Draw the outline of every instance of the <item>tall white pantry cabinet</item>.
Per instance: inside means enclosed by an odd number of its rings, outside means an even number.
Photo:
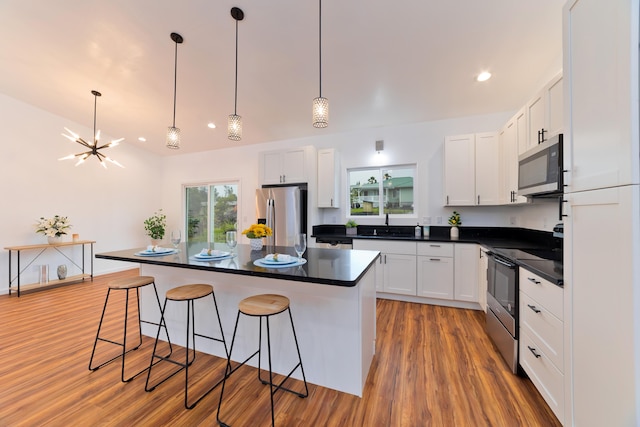
[[[639,66],[639,0],[568,0],[563,11],[564,120],[565,200],[564,279],[565,407],[563,424],[581,426],[640,426],[640,219]]]

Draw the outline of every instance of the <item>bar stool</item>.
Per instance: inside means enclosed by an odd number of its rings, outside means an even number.
[[[221,379],[191,404],[188,403],[189,375],[189,366],[195,361],[196,353],[195,342],[196,336],[214,341],[223,343],[226,355],[228,361],[228,352],[226,343],[222,330],[222,326],[216,300],[213,286],[206,284],[189,284],[170,289],[166,293],[166,299],[161,311],[161,323],[166,322],[165,317],[167,302],[172,301],[178,302],[187,301],[186,332],[185,362],[183,363],[165,356],[156,355],[156,349],[161,328],[159,326],[145,386],[145,391],[149,392],[154,390],[158,386],[184,369],[185,371],[185,388],[184,405],[186,409],[191,409],[223,381],[224,377]],[[195,316],[195,308],[194,304],[195,300],[209,296],[211,294],[220,330],[221,339],[214,337],[196,333]],[[149,386],[149,382],[153,366],[160,361],[166,361],[176,365],[180,368],[171,373],[151,387]],[[189,358],[190,341],[190,337],[193,345],[191,361]],[[154,363],[155,358],[159,359],[158,362]]]
[[[159,310],[161,311],[161,305],[153,276],[138,276],[138,277],[117,279],[113,280],[108,283],[108,290],[102,312],[89,364],[89,370],[94,371],[119,358],[122,358],[121,379],[122,382],[128,382],[148,369],[148,367],[130,377],[125,380],[125,355],[132,351],[137,350],[142,343],[141,323],[145,323],[159,326],[159,328],[164,327],[171,352],[172,348],[165,325],[141,319],[140,316],[140,303],[139,288],[149,285],[153,285],[154,290]],[[126,290],[125,305],[124,326],[122,343],[100,336],[104,318],[111,293],[111,291]],[[129,311],[129,294],[132,289],[136,291],[137,308],[139,332],[139,339],[138,343],[135,347],[128,350],[126,349],[127,339],[127,330]],[[97,366],[92,366],[95,353],[98,341],[102,341],[122,347],[122,353]]]
[[[227,366],[228,374],[226,374],[222,385],[218,409],[216,417],[219,425],[228,427],[228,425],[221,421],[219,417],[226,381],[231,375],[235,371],[255,356],[258,355],[258,379],[264,384],[270,384],[270,393],[272,426],[275,426],[273,395],[277,390],[282,389],[303,398],[308,397],[308,388],[302,362],[298,343],[290,308],[290,302],[288,298],[284,296],[272,294],[262,294],[245,298],[239,303],[237,316]],[[269,317],[283,312],[288,310],[299,362],[278,385],[274,385],[271,358],[271,348],[269,322]],[[236,335],[240,314],[259,318],[259,341],[258,350],[231,371],[230,361]],[[262,319],[265,319],[267,334],[267,343],[269,370],[269,381],[262,380],[260,373],[261,369],[260,367],[262,336]],[[298,367],[300,367],[304,383],[305,393],[303,394],[284,387],[282,386]]]

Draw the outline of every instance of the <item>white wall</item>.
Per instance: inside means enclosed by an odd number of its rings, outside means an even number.
[[[112,164],[106,171],[93,157],[76,168],[72,160],[60,161],[56,160],[69,154],[81,152],[82,147],[62,137],[63,127],[67,127],[87,139],[91,139],[93,123],[78,124],[0,94],[0,110],[2,114],[2,142],[0,146],[0,194],[2,198],[0,229],[0,247],[46,243],[46,237],[35,233],[35,223],[41,217],[50,217],[57,214],[68,217],[73,227],[70,232],[79,234],[81,239],[96,240],[95,251],[101,252],[146,245],[143,221],[161,206],[161,161],[157,156],[123,143],[117,147],[107,149],[108,155],[124,165],[124,170]],[[37,266],[45,263],[50,265],[52,279],[57,265],[70,263],[50,249],[24,271],[22,284],[38,281]],[[0,294],[8,291],[8,250],[0,252]],[[95,273],[100,274],[124,268],[127,264],[95,259]],[[22,252],[21,260],[23,269],[38,252]],[[102,140],[112,139],[104,131],[108,131],[108,124],[104,123]],[[79,273],[70,269],[68,275]]]
[[[332,135],[329,128],[321,136],[273,142],[247,147],[236,147],[229,141],[230,148],[200,153],[161,157],[124,143],[107,151],[110,156],[126,166],[122,169],[112,165],[105,171],[94,157],[76,168],[73,161],[57,161],[60,157],[80,151],[81,147],[60,136],[66,126],[87,139],[91,137],[93,123],[79,124],[0,94],[0,107],[3,112],[3,142],[1,146],[0,193],[4,199],[0,229],[1,247],[44,243],[46,238],[35,233],[34,226],[37,218],[58,215],[68,216],[73,226],[71,232],[80,234],[81,239],[96,240],[95,252],[145,246],[148,240],[143,230],[143,221],[159,208],[164,208],[170,228],[181,227],[183,215],[183,185],[220,180],[236,180],[240,181],[239,228],[244,229],[255,220],[254,189],[258,187],[258,152],[297,146],[334,147],[340,151],[342,187],[346,185],[346,169],[354,167],[416,163],[419,184],[416,219],[391,220],[398,225],[411,225],[429,216],[435,225],[438,216],[444,224],[454,208],[442,207],[443,143],[445,135],[498,130],[513,112],[362,130]],[[459,207],[465,226],[519,226],[550,231],[557,220],[557,204],[493,207]],[[310,181],[310,225],[326,223],[345,223],[347,209],[317,209],[315,197],[315,168],[311,169]],[[22,283],[38,281],[37,265],[49,263],[53,278],[56,265],[68,262],[50,250],[24,271]],[[95,259],[95,274],[102,274],[130,267],[131,264]],[[8,291],[8,251],[1,251],[0,259],[0,294]],[[375,140],[384,139],[385,150],[378,155],[374,149]],[[23,269],[37,253],[23,252]],[[358,221],[365,224],[381,220],[364,218]],[[103,140],[119,136],[103,134]],[[347,206],[344,192],[342,206]]]
[[[241,184],[239,211],[239,229],[245,229],[255,220],[254,189],[260,186],[258,175],[258,152],[300,146],[312,146],[316,148],[336,148],[340,152],[342,193],[340,209],[318,209],[315,197],[315,169],[311,174],[309,182],[310,225],[326,223],[346,223],[347,206],[346,193],[346,169],[355,167],[417,163],[417,217],[413,219],[391,219],[391,224],[404,225],[413,225],[417,222],[423,223],[423,218],[429,216],[435,225],[437,217],[441,217],[444,225],[454,208],[443,207],[443,142],[446,135],[480,132],[496,131],[512,116],[512,112],[502,113],[397,126],[367,129],[332,135],[329,128],[320,136],[267,143],[256,146],[233,148],[233,142],[229,141],[230,149],[167,157],[163,159],[164,167],[162,201],[169,217],[173,219],[180,218],[183,213],[182,185],[188,183],[210,182],[218,180],[239,179]],[[462,216],[464,225],[489,226],[516,226],[551,231],[557,220],[557,203],[544,203],[539,205],[486,207],[461,207],[456,209]],[[379,154],[374,150],[376,140],[384,139],[384,151]],[[380,219],[358,218],[360,224],[379,224]],[[171,225],[179,226],[178,222]]]

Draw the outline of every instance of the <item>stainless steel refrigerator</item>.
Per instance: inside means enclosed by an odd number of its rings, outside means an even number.
[[[272,228],[274,234],[266,239],[266,245],[289,246],[294,246],[294,236],[298,233],[306,233],[307,223],[307,192],[306,185],[302,186],[280,186],[264,187],[256,190],[256,201],[257,223],[263,223]]]

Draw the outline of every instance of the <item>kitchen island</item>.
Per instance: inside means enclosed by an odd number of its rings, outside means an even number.
[[[256,261],[271,253],[295,255],[292,247],[266,247],[259,251],[251,251],[249,245],[238,245],[233,255],[219,260],[205,261],[195,258],[205,248],[230,251],[225,244],[197,243],[179,245],[178,252],[162,256],[147,256],[135,255],[146,248],[138,248],[95,254],[96,258],[137,263],[140,267],[140,274],[154,276],[161,298],[169,288],[191,283],[204,283],[213,285],[222,322],[224,335],[230,345],[239,302],[248,296],[266,293],[276,293],[289,297],[307,381],[325,387],[360,396],[362,392],[375,350],[376,305],[375,272],[379,252],[309,248],[304,255],[306,263],[298,266],[274,268],[256,265]],[[297,362],[295,347],[287,316],[276,316],[271,321],[274,371],[286,375]],[[232,360],[240,362],[256,350],[258,336],[258,321],[242,316],[239,324]],[[168,304],[165,315],[172,343],[185,346],[186,304]],[[217,322],[209,300],[196,300],[196,333],[218,332]],[[143,318],[158,321],[160,316],[152,289],[141,288],[141,310]],[[223,344],[198,339],[197,350],[226,358]],[[143,334],[155,337],[157,329],[143,324]],[[302,379],[298,369],[292,377]],[[257,367],[257,360],[253,359],[251,364]],[[263,359],[261,366],[267,366],[267,361]]]

